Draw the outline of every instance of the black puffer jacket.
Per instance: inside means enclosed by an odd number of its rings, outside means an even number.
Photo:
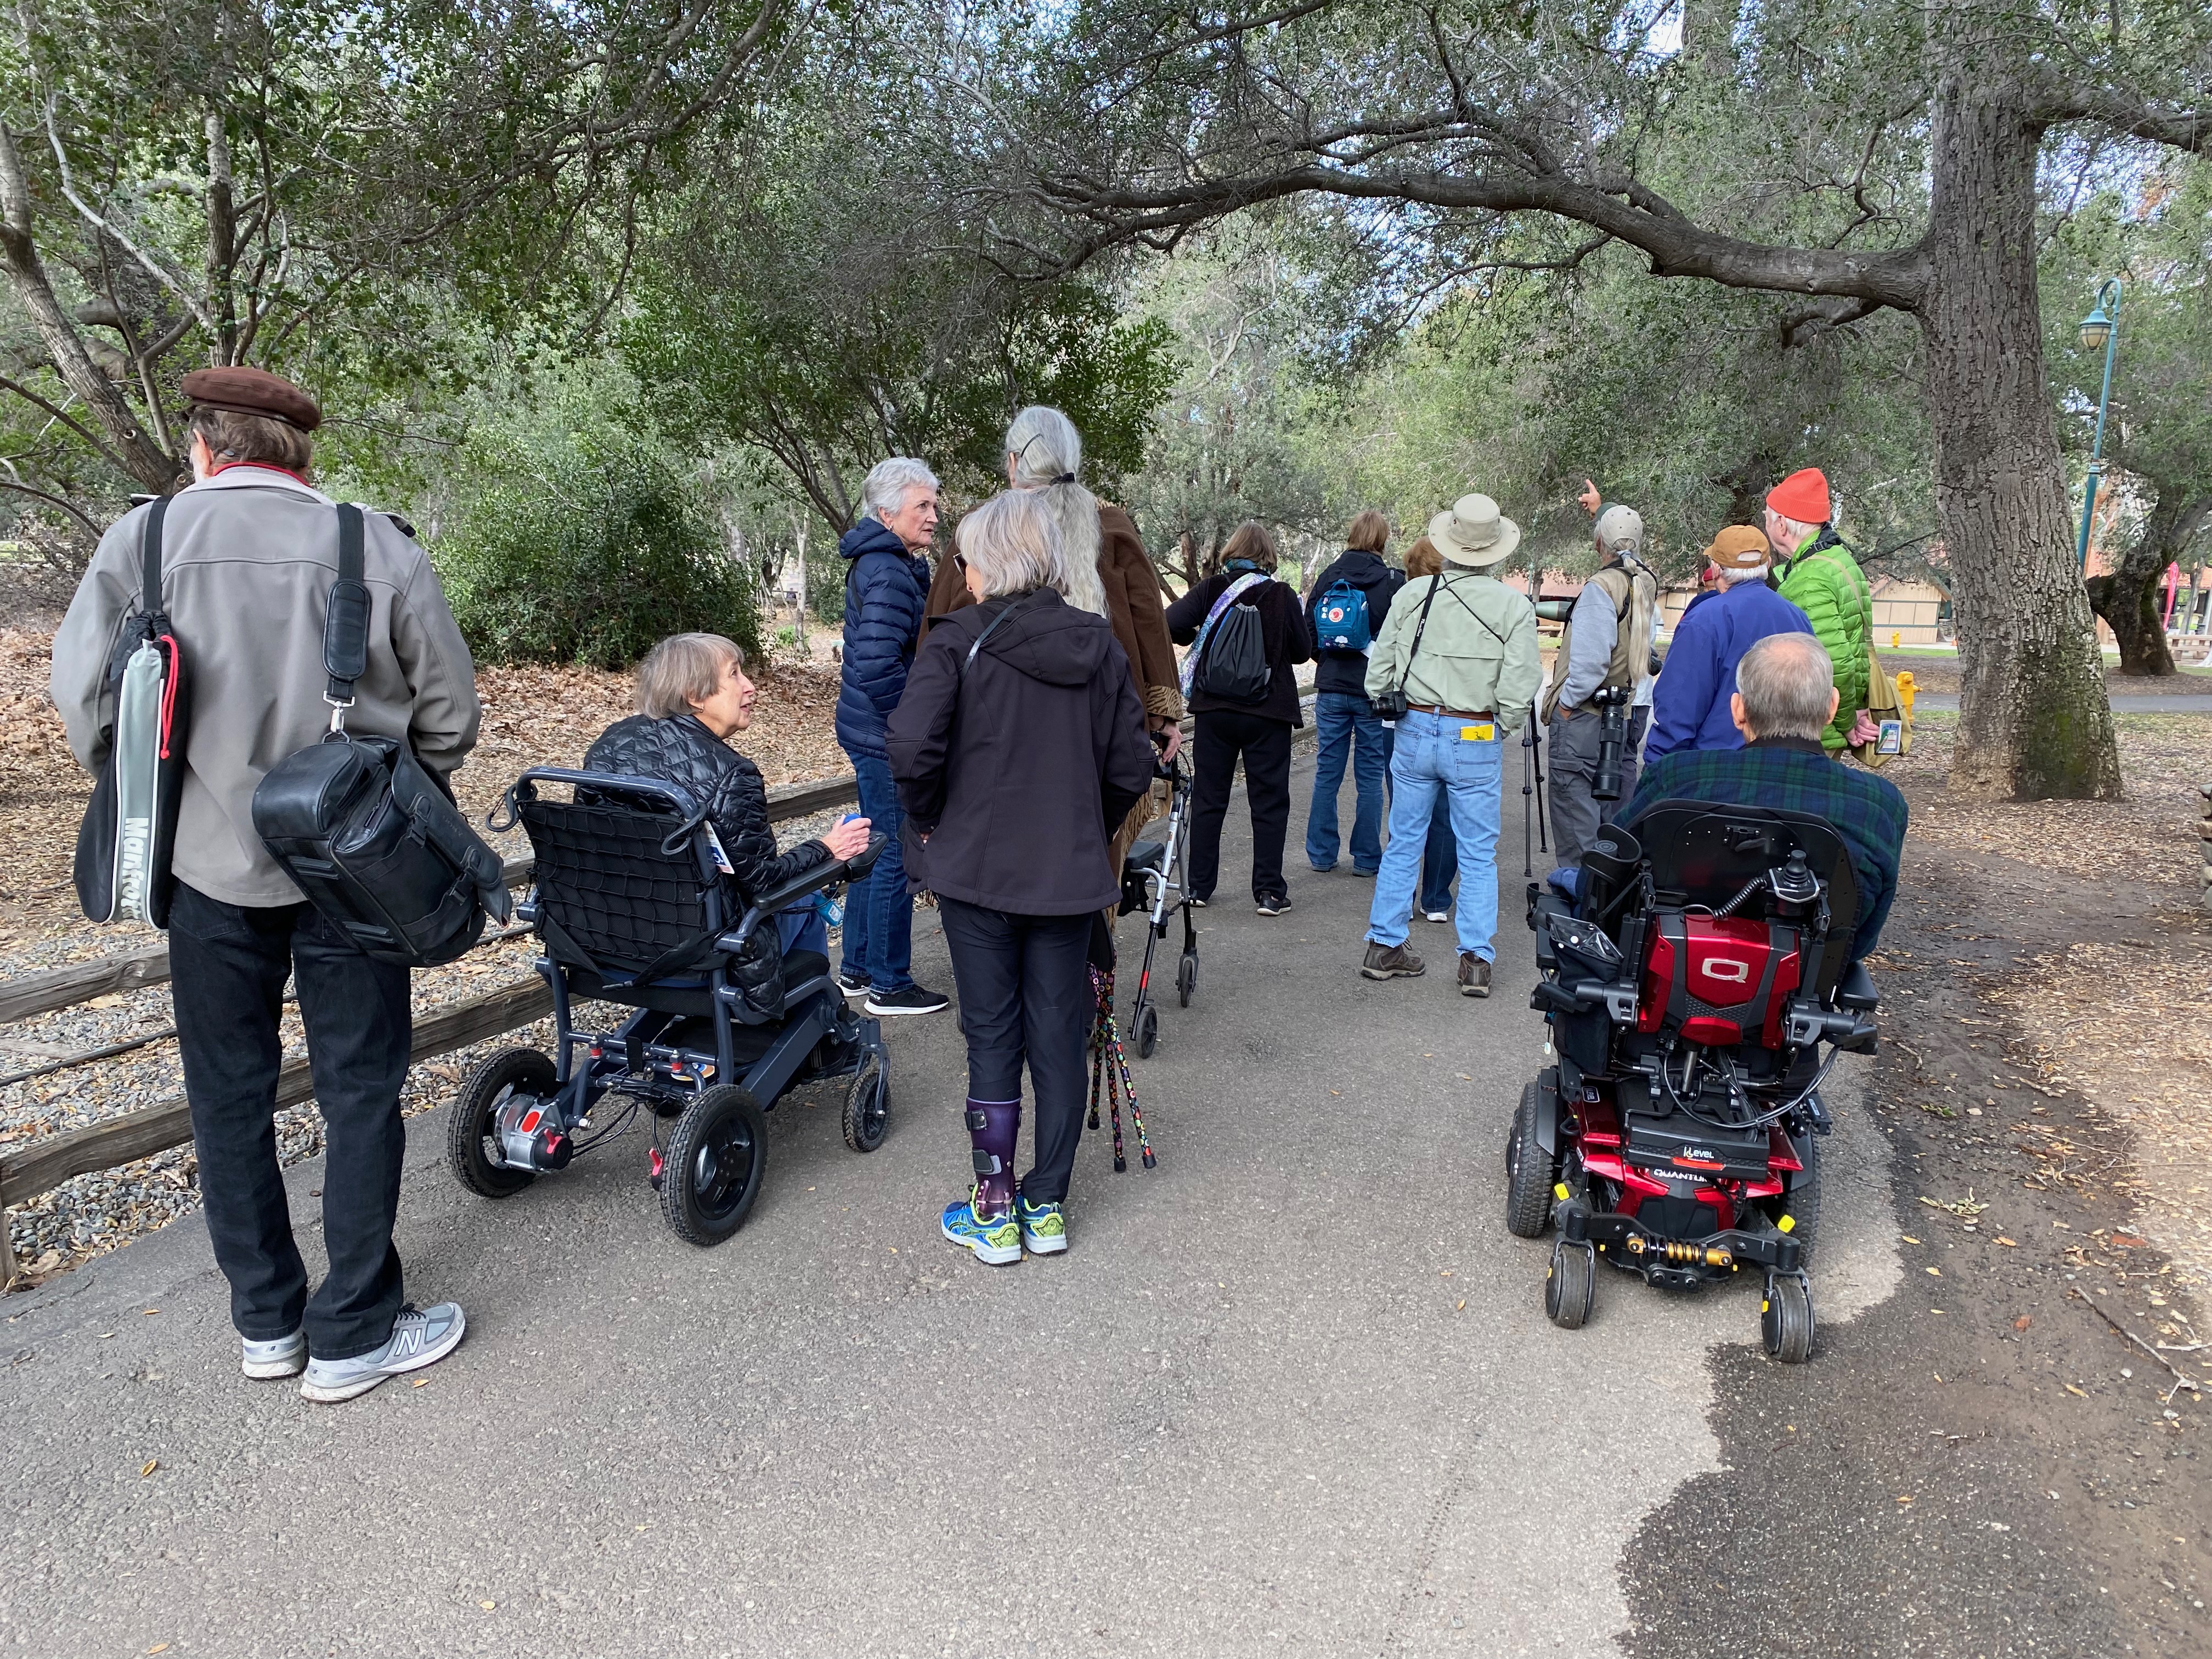
[[[829,849],[820,840],[809,840],[781,854],[768,815],[765,784],[757,768],[689,714],[660,720],[639,714],[615,722],[595,741],[585,757],[585,770],[657,779],[679,785],[706,807],[709,822],[730,863],[734,881],[749,898],[771,890],[830,860]]]

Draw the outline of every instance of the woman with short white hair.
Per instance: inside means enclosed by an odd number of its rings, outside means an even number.
[[[916,880],[935,895],[954,972],[969,1058],[967,1115],[975,1179],[969,1193],[943,1210],[943,1234],[994,1266],[1067,1248],[1063,1211],[1085,1102],[1085,1047],[1096,1006],[1088,970],[1104,951],[1102,912],[1116,902],[1120,885],[1108,842],[1153,778],[1153,753],[1124,650],[1103,617],[1068,602],[1063,544],[1052,507],[1036,492],[1013,491],[988,501],[962,520],[952,561],[973,603],[939,619],[920,651],[887,730],[887,750],[910,834],[908,854]],[[1036,1104],[1034,1164],[1017,1186],[1013,1173],[1026,1064]]]

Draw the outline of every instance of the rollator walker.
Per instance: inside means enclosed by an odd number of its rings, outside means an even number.
[[[1156,777],[1170,781],[1171,807],[1164,841],[1139,840],[1127,850],[1122,872],[1119,915],[1145,912],[1146,932],[1142,969],[1130,1011],[1129,1025],[1140,1058],[1152,1058],[1158,1041],[1158,1015],[1149,990],[1157,945],[1168,933],[1170,911],[1180,912],[1183,939],[1176,979],[1179,1006],[1188,1008],[1198,986],[1199,950],[1188,889],[1187,859],[1193,779],[1180,757],[1156,763]]]
[[[1761,1335],[1768,1355],[1789,1364],[1809,1358],[1815,1332],[1808,1277],[1821,1205],[1820,1141],[1832,1128],[1820,1091],[1838,1051],[1875,1052],[1876,993],[1863,965],[1850,960],[1859,905],[1855,873],[1841,836],[1826,820],[1803,812],[1674,799],[1655,802],[1630,823],[1603,827],[1580,869],[1528,890],[1540,978],[1530,1005],[1546,1014],[1553,1061],[1525,1089],[1505,1150],[1507,1229],[1529,1239],[1559,1228],[1544,1289],[1547,1314],[1562,1328],[1578,1328],[1591,1314],[1600,1257],[1656,1286],[1687,1291],[1750,1268],[1764,1276]]]
[[[553,993],[554,1054],[520,1046],[492,1055],[471,1073],[448,1116],[447,1160],[459,1182],[482,1198],[505,1199],[638,1126],[641,1107],[653,1133],[647,1167],[669,1228],[694,1245],[720,1244],[742,1226],[758,1194],[767,1163],[765,1111],[796,1084],[842,1078],[844,1138],[854,1152],[873,1152],[885,1139],[890,1091],[878,1022],[854,1016],[822,953],[781,947],[778,912],[868,872],[884,842],[879,835],[854,860],[823,863],[773,891],[742,895],[721,872],[720,852],[702,809],[681,787],[653,779],[539,767],[526,771],[507,794],[507,829],[520,820],[534,848],[533,887],[517,914],[543,941],[536,968]],[[579,1002],[612,1003],[636,1011],[611,1031],[580,1024]],[[565,802],[544,795],[548,784],[571,792]]]

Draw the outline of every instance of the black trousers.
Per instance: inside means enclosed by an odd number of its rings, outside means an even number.
[[[969,1097],[980,1102],[1019,1100],[1025,1059],[1034,1091],[1035,1164],[1020,1182],[1030,1204],[1062,1201],[1067,1194],[1086,1103],[1086,1048],[1097,1004],[1089,974],[1089,945],[1097,915],[1036,916],[995,910],[939,896],[938,906],[953,967],[969,1067]]]
[[[1284,720],[1243,712],[1210,710],[1194,715],[1190,877],[1193,896],[1210,899],[1218,879],[1221,836],[1237,761],[1243,757],[1253,835],[1252,895],[1255,900],[1287,895],[1282,865],[1291,804],[1290,780],[1292,726]]]
[[[206,1218],[216,1261],[230,1285],[234,1325],[249,1340],[274,1340],[304,1327],[313,1358],[339,1359],[373,1351],[387,1341],[404,1297],[401,1263],[392,1241],[405,1142],[399,1106],[411,1040],[408,969],[370,960],[307,904],[248,908],[216,900],[179,884],[169,927],[173,1004]],[[329,1273],[310,1300],[280,1171],[273,1118],[280,1062],[280,1004],[287,977],[295,977],[327,1151],[322,1201]]]

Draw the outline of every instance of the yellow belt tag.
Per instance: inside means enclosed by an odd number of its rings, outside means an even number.
[[[1461,729],[1461,738],[1464,741],[1492,741],[1494,738],[1494,726],[1489,723],[1463,726]]]

